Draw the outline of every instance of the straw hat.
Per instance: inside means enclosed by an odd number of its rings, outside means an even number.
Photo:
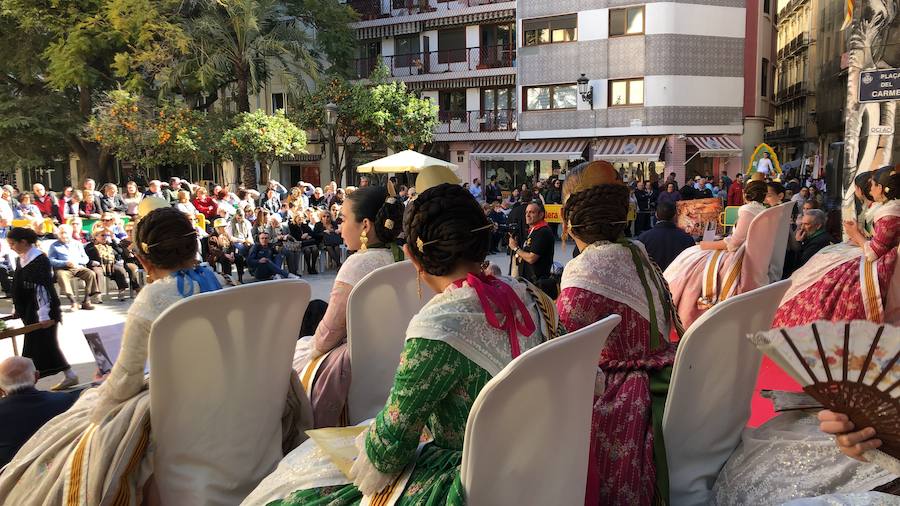
[[[415,185],[416,191],[420,194],[431,188],[444,183],[457,184],[461,184],[459,177],[449,168],[445,166],[427,166],[418,173]]]

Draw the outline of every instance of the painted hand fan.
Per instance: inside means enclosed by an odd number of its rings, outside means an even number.
[[[846,414],[857,428],[873,427],[883,444],[879,450],[896,459],[900,459],[900,328],[863,320],[848,322],[818,321],[806,326],[762,332],[750,337],[751,341],[804,387],[804,391],[830,410]]]

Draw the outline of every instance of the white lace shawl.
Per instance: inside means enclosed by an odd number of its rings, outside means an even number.
[[[493,376],[500,372],[512,359],[507,332],[490,326],[487,321],[477,294],[468,284],[464,283],[462,287],[457,288],[453,285],[431,299],[411,320],[406,333],[406,339],[419,338],[443,341],[464,355]],[[524,284],[507,277],[500,277],[502,281],[512,286],[516,294],[523,302],[536,326],[536,331],[529,336],[518,335],[520,347],[523,352],[543,342],[549,334],[545,328],[537,304],[528,293]]]
[[[598,294],[633,308],[644,318],[649,320],[650,316],[649,306],[645,290],[637,274],[631,251],[623,245],[602,241],[590,245],[574,259],[567,264],[564,270],[561,282],[561,290],[568,288],[578,288]],[[667,335],[668,324],[665,312],[661,310],[665,306],[653,278],[657,274],[645,267],[644,271],[654,300],[658,327],[663,336]],[[647,254],[642,243],[632,240],[646,258]]]
[[[360,251],[350,255],[340,269],[335,279],[336,282],[342,282],[354,287],[361,279],[371,272],[377,269],[394,263],[393,255],[390,249],[380,248],[372,248],[365,251]]]

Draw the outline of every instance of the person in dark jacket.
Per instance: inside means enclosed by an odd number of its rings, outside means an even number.
[[[24,443],[52,418],[69,409],[78,397],[77,393],[61,393],[40,391],[35,388],[39,375],[32,360],[24,357],[10,357],[0,363],[0,438],[0,468],[9,463]]]
[[[644,232],[636,239],[644,244],[648,254],[659,266],[663,270],[684,250],[696,244],[693,238],[675,225],[674,221],[676,210],[675,204],[667,201],[660,201],[657,205],[656,213],[657,221],[654,227]]]
[[[125,214],[127,210],[127,205],[119,194],[117,186],[111,183],[108,183],[102,186],[102,196],[99,200],[99,205],[102,212],[115,212]]]
[[[822,249],[834,243],[832,238],[825,229],[826,217],[825,213],[818,209],[810,209],[804,211],[797,229],[795,233],[796,244],[794,254],[795,261],[791,263],[792,269],[791,273],[785,273],[784,277],[787,277],[795,270],[800,268]]]
[[[247,256],[247,263],[252,274],[259,280],[265,280],[272,279],[275,275],[280,277],[277,279],[290,278],[296,278],[297,276],[290,274],[282,269],[283,260],[282,256],[277,254],[275,248],[269,241],[269,234],[263,230],[258,237],[258,243],[254,244]]]

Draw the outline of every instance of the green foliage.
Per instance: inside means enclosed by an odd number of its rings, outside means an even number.
[[[338,143],[347,147],[355,143],[365,150],[388,148],[397,151],[408,149],[420,149],[432,140],[437,121],[437,106],[409,91],[404,83],[387,81],[386,70],[381,64],[372,74],[372,84],[351,83],[341,77],[334,77],[318,84],[314,92],[295,97],[292,116],[301,127],[312,130],[318,130],[323,138],[330,138],[331,132],[325,121],[326,113],[325,106],[330,103],[337,105],[337,122],[335,126],[335,136]],[[345,170],[346,149],[340,152],[332,167],[332,180],[340,181]]]
[[[140,165],[152,167],[167,163],[185,163],[203,160],[218,141],[212,133],[205,114],[188,108],[182,103],[170,101],[157,103],[123,90],[115,90],[108,93],[88,122],[85,133],[89,139],[100,144],[122,159],[132,161]]]
[[[226,158],[236,162],[243,162],[242,181],[245,186],[252,188],[256,187],[255,169],[248,163],[255,159],[260,163],[263,182],[268,181],[268,173],[271,162],[278,158],[296,154],[304,153],[307,141],[305,132],[286,117],[283,110],[276,111],[275,115],[268,115],[262,109],[250,113],[242,113],[237,117],[235,126],[223,133],[220,145]]]
[[[306,145],[306,133],[286,117],[283,110],[279,110],[273,115],[269,115],[260,109],[251,113],[241,113],[237,118],[237,125],[224,132],[221,139],[221,143],[225,157],[232,160],[238,160],[248,156],[256,158],[259,162],[270,162],[280,157],[304,153]]]
[[[432,142],[433,132],[437,124],[438,107],[429,100],[420,98],[407,90],[405,83],[397,81],[375,85],[370,91],[372,104],[369,133],[376,138],[383,139],[388,148],[397,151],[408,149],[421,149],[423,145]]]

